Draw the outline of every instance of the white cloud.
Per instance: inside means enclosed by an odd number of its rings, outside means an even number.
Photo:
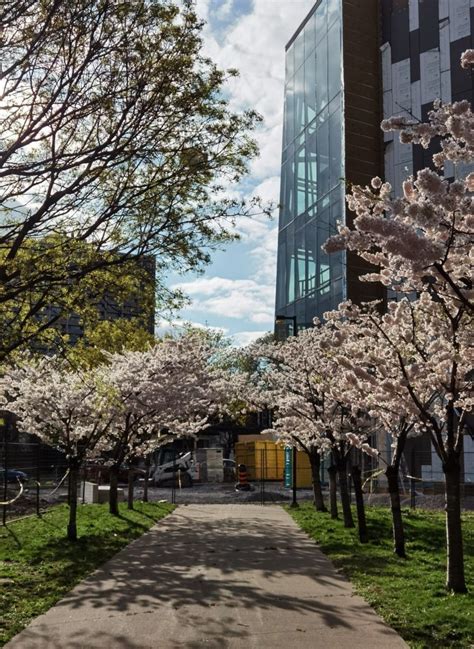
[[[266,237],[262,240],[260,244],[256,246],[251,250],[250,255],[257,261],[257,270],[256,277],[259,281],[271,283],[272,287],[275,287],[276,273],[276,256],[278,233],[278,229],[276,226],[268,230]]]
[[[262,284],[252,279],[232,279],[220,277],[204,277],[193,281],[176,284],[171,288],[179,288],[191,297],[192,303],[189,309],[193,311],[202,312],[228,318],[239,319],[245,319],[254,323],[272,325],[274,317],[274,297],[275,289],[273,284]]]
[[[279,173],[272,176],[266,177],[260,184],[256,186],[254,190],[254,194],[261,197],[264,201],[271,201],[277,206],[279,202],[280,184],[280,177]]]
[[[223,3],[216,9],[214,9],[214,13],[219,20],[225,20],[229,18],[233,7],[233,0],[223,0]]]
[[[248,345],[256,340],[261,337],[268,333],[269,330],[263,331],[243,331],[235,333],[233,336],[234,341],[237,346],[242,347]]]
[[[227,335],[230,331],[224,327],[218,327],[205,324],[187,319],[170,319],[160,318],[156,323],[155,327],[156,331],[159,335],[169,332],[179,332],[189,327],[197,329],[206,330],[217,333],[221,333]]]
[[[314,4],[314,0],[254,0],[252,11],[246,15],[242,16],[223,33],[212,29],[209,23],[204,30],[204,49],[223,68],[235,67],[240,71],[240,77],[229,82],[227,87],[232,107],[238,110],[245,108],[254,108],[264,116],[264,124],[256,135],[261,148],[261,157],[252,164],[252,174],[262,180],[268,175],[277,175],[279,171],[281,154],[285,44]],[[196,7],[199,14],[206,20],[210,20],[210,4],[208,0],[198,0]],[[227,10],[228,2],[224,2],[219,11]]]
[[[197,14],[208,22],[203,31],[204,52],[222,68],[238,68],[241,77],[228,81],[226,92],[232,110],[240,111],[251,108],[261,113],[264,121],[255,134],[260,148],[260,156],[251,163],[251,176],[243,184],[226,187],[226,195],[260,196],[264,201],[279,202],[283,107],[285,45],[316,0],[253,0],[249,13],[241,16],[244,5],[238,0],[222,0],[215,2],[208,0],[196,0]],[[277,247],[277,224],[262,216],[238,219],[236,229],[242,240],[242,258],[238,268],[230,266],[226,276],[206,276],[178,284],[193,300],[188,310],[194,317],[213,318],[218,322],[223,318],[243,321],[239,335],[242,343],[265,332],[252,332],[244,323],[254,323],[272,330],[274,317],[275,273]],[[233,275],[244,273],[247,266],[250,279],[232,279]]]

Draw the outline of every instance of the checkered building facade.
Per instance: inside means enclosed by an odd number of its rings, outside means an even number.
[[[381,50],[383,109],[384,118],[393,115],[406,115],[425,122],[434,100],[439,98],[444,102],[457,101],[466,99],[473,103],[473,74],[460,68],[460,58],[463,51],[474,47],[474,0],[381,0]],[[440,145],[436,141],[426,150],[420,146],[404,145],[400,143],[397,134],[387,132],[384,136],[384,158],[385,176],[394,186],[395,192],[399,193],[403,179],[408,175],[432,164],[432,157]],[[447,178],[465,173],[466,168],[457,168],[447,165],[444,172]]]

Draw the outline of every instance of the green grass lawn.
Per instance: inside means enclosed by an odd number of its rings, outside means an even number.
[[[468,648],[474,645],[474,514],[464,514],[465,566],[469,592],[467,595],[448,595],[444,589],[445,577],[445,533],[443,513],[417,510],[403,512],[406,531],[408,560],[399,559],[392,553],[391,520],[389,509],[380,507],[371,507],[367,509],[370,542],[365,545],[359,543],[356,530],[345,530],[341,521],[332,521],[328,514],[317,513],[310,503],[304,503],[298,510],[287,510],[308,534],[317,541],[322,550],[352,581],[356,589],[393,628],[414,648]]]
[[[40,518],[32,517],[17,521],[0,528],[0,647],[23,628],[35,617],[49,609],[77,583],[134,539],[140,536],[156,522],[174,509],[173,505],[137,502],[133,511],[127,510],[125,505],[120,505],[120,517],[109,515],[107,505],[86,505],[78,507],[78,542],[72,543],[65,539],[68,511],[68,506],[62,505],[52,508]]]

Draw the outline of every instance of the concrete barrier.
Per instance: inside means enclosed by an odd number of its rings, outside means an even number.
[[[90,504],[99,504],[109,502],[109,497],[110,485],[99,485],[95,483],[86,481],[81,484],[80,491],[83,503]],[[125,499],[124,488],[118,488],[117,491],[118,501],[122,503]]]

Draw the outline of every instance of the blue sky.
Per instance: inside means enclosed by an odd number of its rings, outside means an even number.
[[[316,0],[196,0],[197,13],[207,22],[203,35],[205,51],[221,68],[239,68],[240,78],[230,82],[226,90],[233,109],[242,110],[251,107],[263,115],[264,122],[257,134],[261,152],[259,158],[252,163],[250,176],[240,186],[230,187],[229,191],[249,196],[255,194],[277,203],[279,199],[279,172],[281,152],[285,44],[313,5]],[[170,276],[169,285],[181,287],[191,299],[191,304],[180,313],[180,317],[199,326],[215,327],[234,337],[237,344],[245,344],[273,328],[275,283],[277,221],[262,217],[250,220],[242,218],[236,226],[242,240],[228,246],[224,252],[218,252],[213,255],[213,262],[202,275]]]

